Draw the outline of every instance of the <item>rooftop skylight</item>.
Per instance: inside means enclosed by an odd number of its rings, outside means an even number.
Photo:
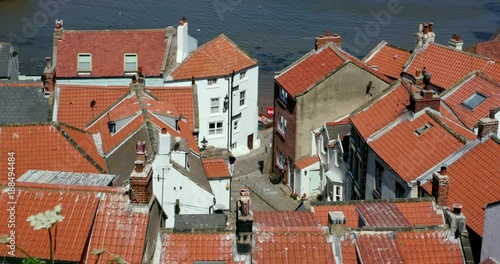
[[[462,104],[466,107],[472,110],[475,108],[484,101],[485,101],[487,97],[484,95],[480,93],[477,92],[465,100]]]

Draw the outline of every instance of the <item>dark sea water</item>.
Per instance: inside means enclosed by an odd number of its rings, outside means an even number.
[[[46,56],[51,56],[53,25],[56,18],[64,20],[64,28],[69,29],[112,29],[159,28],[171,25],[176,26],[184,15],[189,23],[189,34],[198,39],[200,44],[205,43],[223,32],[251,55],[259,60],[261,73],[259,93],[260,105],[271,104],[273,72],[282,69],[296,60],[314,47],[314,37],[329,30],[343,36],[343,48],[361,58],[382,40],[386,40],[395,45],[408,49],[414,48],[414,35],[421,21],[434,22],[434,31],[436,35],[436,42],[444,44],[455,33],[461,35],[466,48],[480,41],[488,40],[500,25],[500,1],[486,0],[454,0],[432,1],[428,0],[412,1],[353,0],[349,1],[319,0],[212,0],[187,1],[139,0],[89,0],[85,1],[69,0],[0,0],[0,40],[14,41],[20,52],[21,74],[40,74]]]

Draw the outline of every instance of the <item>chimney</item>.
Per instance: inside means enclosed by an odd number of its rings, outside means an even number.
[[[498,133],[499,120],[495,119],[495,115],[497,111],[495,108],[491,108],[490,111],[489,116],[485,118],[481,118],[479,121],[478,126],[478,131],[477,136],[478,134],[478,139],[481,139],[491,134],[497,135]]]
[[[159,135],[159,144],[158,155],[167,155],[170,153],[171,147],[171,137],[168,133],[166,128],[162,128],[162,129]]]
[[[248,187],[243,187],[240,192],[240,199],[237,203],[238,212],[237,213],[236,225],[237,247],[237,253],[243,255],[247,255],[251,254],[252,250],[252,237],[253,219],[253,215],[250,211],[250,193]]]
[[[456,34],[454,34],[451,39],[448,40],[448,43],[449,47],[453,48],[457,50],[462,50],[464,42],[462,41],[460,36]]]
[[[435,34],[433,31],[433,23],[421,22],[419,25],[418,31],[415,35],[415,45],[420,45],[418,46],[423,47],[427,44],[435,41]]]
[[[442,166],[440,171],[438,172],[434,172],[432,182],[432,196],[434,196],[436,200],[437,205],[441,207],[447,206],[448,202],[448,200],[449,178],[447,175],[447,170],[446,166]]]
[[[46,57],[46,65],[45,67],[41,78],[44,86],[44,91],[46,94],[51,93],[55,90],[55,82],[56,84],[55,75],[55,68],[52,64],[51,57]]]
[[[136,146],[137,159],[134,163],[135,167],[130,176],[130,186],[129,197],[132,203],[137,204],[149,204],[149,203],[153,197],[152,186],[152,169],[150,165],[146,163],[145,146],[145,141],[139,141]]]
[[[330,234],[340,237],[344,236],[345,232],[346,217],[345,216],[342,211],[332,211],[328,213],[328,227],[329,225]]]
[[[63,28],[63,20],[55,20],[55,22],[54,37],[58,40],[62,40]]]
[[[341,48],[342,40],[341,36],[340,35],[335,33],[335,34],[332,35],[330,31],[326,31],[326,36],[320,35],[319,36],[315,38],[315,49],[317,50],[326,45],[329,43],[330,43],[339,48]]]
[[[435,95],[433,91],[428,88],[430,87],[426,86],[426,89],[421,89],[420,93],[411,91],[409,110],[413,112],[414,113],[416,113],[427,107],[428,107],[438,112],[440,111],[440,99],[439,95]]]
[[[467,235],[468,232],[466,228],[466,217],[462,214],[462,210],[463,206],[461,204],[455,203],[453,206],[452,210],[447,210],[445,215],[446,221],[450,229],[450,233],[449,233],[448,237],[452,239],[456,239],[463,235]]]
[[[188,31],[188,24],[186,18],[183,17],[177,29],[177,57],[176,62],[178,63],[182,63],[187,57],[189,52],[188,49],[188,38],[189,40]]]

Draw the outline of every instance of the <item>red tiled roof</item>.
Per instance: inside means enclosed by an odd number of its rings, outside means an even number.
[[[444,95],[444,103],[449,106],[455,115],[457,115],[461,122],[470,129],[473,129],[477,124],[480,118],[487,117],[491,108],[496,108],[500,107],[500,83],[489,78],[483,74],[479,73],[475,73],[468,79],[454,87],[449,95]],[[476,93],[480,93],[486,96],[486,100],[481,103],[475,108],[472,110],[462,105],[463,102]]]
[[[305,169],[305,168],[314,164],[318,162],[319,162],[319,158],[316,156],[312,156],[310,157],[304,158],[297,162],[295,165],[297,167],[301,170]]]
[[[466,50],[468,52],[482,56],[495,59],[500,60],[500,39],[496,39],[498,40],[492,40],[478,43],[471,47]]]
[[[358,227],[359,216],[356,208],[355,204],[341,204],[339,205],[317,205],[311,206],[313,211],[314,215],[321,225],[328,226],[329,217],[328,213],[332,211],[342,211],[346,219],[346,227],[350,228],[354,228]]]
[[[350,119],[353,125],[364,139],[366,139],[376,132],[389,124],[399,117],[406,113],[406,107],[409,103],[410,95],[402,84],[397,85],[385,95],[363,111],[357,113],[352,117]]]
[[[445,89],[449,88],[471,72],[476,70],[481,71],[490,76],[495,80],[500,81],[500,61],[496,61],[454,49],[431,42],[425,49],[421,49],[417,51],[415,56],[406,67],[404,71],[410,74],[415,74],[416,70],[422,70],[425,66],[427,71],[428,72],[432,73],[431,83],[436,85]]]
[[[57,224],[57,233],[52,229],[52,235],[56,236],[55,251],[55,259],[60,260],[76,262],[80,262],[86,252],[84,252],[88,239],[90,235],[97,206],[99,202],[99,198],[93,193],[67,192],[62,189],[58,190],[28,190],[17,188],[16,192],[17,200],[15,207],[15,213],[16,217],[15,228],[16,246],[26,251],[32,256],[44,259],[49,259],[49,249],[48,251],[49,237],[48,233],[46,229],[36,230],[32,228],[27,220],[29,216],[44,212],[47,210],[52,210],[56,205],[61,204],[62,209],[61,214],[64,218],[61,222]],[[5,213],[9,207],[10,198],[8,193],[2,192],[0,195],[0,211],[1,209],[0,219],[4,224],[0,225],[0,234],[7,234],[11,231],[8,227],[9,214]],[[0,255],[5,257],[9,256],[7,247],[3,245],[0,249]],[[19,250],[15,250],[16,257],[24,257],[24,254]]]
[[[253,59],[249,56],[227,37],[223,33],[214,39],[206,43],[193,52],[172,72],[171,76],[175,80],[191,79],[193,76],[198,79],[203,78],[230,75],[233,71],[237,72],[256,65],[257,61]]]
[[[353,56],[345,51],[341,49],[339,49],[340,54],[341,53],[349,60],[359,67],[371,73],[379,78],[389,84],[390,83],[393,81],[387,77],[387,76],[376,70],[372,68],[372,67]]]
[[[371,66],[377,66],[379,72],[385,75],[395,79],[399,79],[404,65],[407,61],[411,55],[411,52],[391,45],[384,41],[374,50],[364,62]]]
[[[151,94],[157,98],[162,101],[168,101],[174,104],[178,110],[180,114],[186,118],[191,130],[194,131],[194,109],[193,94],[193,90],[191,86],[187,86],[185,87],[149,87],[147,88]]]
[[[227,165],[223,159],[202,159],[202,163],[207,177],[209,179],[223,178],[230,177],[230,174]]]
[[[436,211],[434,202],[426,200],[421,201],[419,200],[414,201],[396,200],[395,202],[391,202],[400,212],[400,218],[403,217],[406,221],[408,226],[422,225],[427,226],[434,226],[443,225],[443,216]],[[356,207],[360,205],[370,205],[380,203],[387,203],[386,201],[378,201],[362,202],[340,202],[340,204],[318,205],[313,205],[312,208],[315,217],[321,225],[328,226],[328,212],[335,211],[342,211],[346,219],[346,227],[351,228],[355,228],[359,227],[359,215]],[[381,212],[370,212],[372,218],[376,216],[383,218],[390,216],[391,212],[386,210],[386,214],[378,215]],[[372,210],[377,208],[376,206],[372,206]],[[397,222],[392,226],[397,226]]]
[[[41,88],[44,86],[42,82],[36,81],[38,82],[0,82],[0,87],[10,87],[27,88]]]
[[[57,120],[84,130],[88,123],[129,92],[129,87],[116,87],[94,86],[72,85],[57,85],[60,89],[59,95],[57,116]],[[92,101],[96,102],[93,108],[90,106]]]
[[[356,253],[356,248],[354,243],[350,239],[346,239],[342,241],[341,242],[341,247],[342,263],[345,264],[358,264]]]
[[[78,53],[91,53],[91,67],[92,72],[89,77],[124,76],[124,53],[137,53],[137,67],[142,67],[143,73],[147,76],[160,76],[162,69],[163,60],[167,45],[166,33],[166,29],[148,29],[144,30],[98,30],[86,31],[64,30],[62,36],[62,40],[57,40],[57,60],[56,65],[57,77],[78,77]]]
[[[332,126],[343,125],[348,124],[350,123],[348,118],[345,118],[339,121],[329,122],[327,122],[324,124],[327,126]]]
[[[326,234],[315,232],[285,233],[270,233],[262,232],[254,235],[255,246],[252,253],[252,260],[256,263],[287,263],[291,264],[296,263],[335,263],[333,250],[331,244],[327,242],[327,238]]]
[[[235,237],[234,233],[168,233],[164,235],[162,246],[162,254],[161,263],[167,264],[174,263],[192,263],[197,260],[212,261],[225,261],[228,263],[233,263],[233,258],[232,254],[233,248],[233,241]]]
[[[484,206],[486,204],[500,200],[500,164],[498,161],[498,155],[500,152],[500,144],[491,139],[489,139],[484,142],[476,146],[466,153],[447,168],[447,173],[450,178],[448,201],[449,207],[455,203],[459,203],[463,205],[462,213],[467,217],[467,225],[479,235],[483,236],[484,220]]]
[[[402,258],[397,249],[394,239],[387,233],[376,233],[374,234],[361,234],[357,237],[356,242],[356,247],[359,254],[360,262],[363,263],[392,263],[396,264],[403,263]]]
[[[196,154],[200,154],[200,150],[199,149],[198,144],[191,131],[188,123],[182,120],[178,121],[178,127],[180,131],[181,136],[184,138],[186,138],[188,145],[191,151],[192,151]]]
[[[285,70],[285,71],[275,78],[278,83],[293,97],[305,91],[316,83],[324,78],[334,70],[346,62],[346,60],[336,52],[334,50],[331,46],[325,46],[324,48],[318,51],[312,51],[300,60]]]
[[[129,263],[142,263],[143,254],[145,243],[149,212],[146,206],[143,212],[131,211],[127,196],[115,194],[107,194],[101,201],[97,213],[88,251],[91,252],[95,250],[104,248],[107,251],[98,258],[92,254],[87,254],[87,263],[106,263],[117,255]]]
[[[415,179],[439,163],[464,146],[464,144],[456,138],[438,123],[427,113],[423,113],[413,120],[405,120],[384,134],[379,138],[369,143],[372,150],[387,163],[390,168],[405,181],[408,182]],[[420,135],[415,134],[416,130],[426,125],[430,123],[431,127]]]
[[[302,211],[304,212],[296,211],[254,211],[254,226],[259,232],[268,231],[301,231],[303,232],[308,230],[311,231],[316,231],[321,230],[317,228],[321,226],[311,211]]]
[[[420,202],[413,202],[409,203],[401,202],[393,203],[405,217],[408,221],[411,226],[419,225],[426,226],[439,226],[444,224],[444,220],[442,214],[437,214],[435,203],[432,201],[424,201]]]
[[[362,218],[366,226],[375,227],[400,227],[409,226],[411,225],[395,205],[394,203],[384,202],[377,202],[375,203],[360,203],[356,204],[356,208],[359,214]]]
[[[103,173],[105,168],[101,165],[101,169],[94,165],[75,147],[74,143],[79,144],[82,149],[87,152],[88,157],[100,165],[104,164],[103,158],[98,155],[91,135],[87,134],[68,128],[63,125],[58,125],[44,124],[44,125],[10,126],[0,127],[0,145],[6,147],[5,151],[0,151],[0,159],[4,160],[8,160],[8,152],[15,152],[15,156],[16,160],[15,169],[16,176],[19,177],[28,170],[32,169],[56,171],[65,171],[95,173]],[[0,177],[7,178],[7,170],[0,170]]]
[[[446,235],[444,231],[413,231],[411,232],[397,232],[395,241],[398,251],[402,257],[403,263],[421,264],[437,263],[450,264],[463,263],[464,261],[461,254],[461,247],[459,242],[453,239],[451,240],[446,239]]]

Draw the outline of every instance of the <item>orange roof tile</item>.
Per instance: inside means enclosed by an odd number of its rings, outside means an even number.
[[[428,263],[447,263],[452,264],[459,263],[463,263],[464,259],[462,257],[460,244],[456,239],[448,240],[444,231],[414,231],[410,232],[397,232],[395,241],[398,251],[402,257],[403,263],[427,264]]]
[[[428,72],[432,73],[431,83],[445,89],[449,88],[471,72],[477,70],[481,71],[490,76],[495,80],[500,81],[500,61],[497,61],[471,54],[431,42],[426,48],[415,51],[414,58],[405,67],[404,71],[412,75],[415,74],[416,70],[422,70],[425,66],[427,71]]]
[[[388,233],[362,234],[357,237],[356,241],[356,245],[361,263],[402,263],[402,257],[398,251],[394,239]]]
[[[312,51],[298,61],[296,62],[275,78],[278,83],[293,97],[294,97],[302,93],[319,81],[326,77],[331,72],[346,62],[346,60],[336,52],[334,50],[331,46],[328,45],[318,51]]]
[[[481,118],[487,117],[491,108],[496,108],[500,107],[500,83],[480,73],[474,73],[468,78],[454,87],[450,93],[446,93],[443,97],[444,103],[450,107],[453,112],[460,120],[460,121],[470,129],[473,129]],[[476,93],[479,93],[487,97],[483,102],[473,109],[470,109],[461,103]]]
[[[484,142],[479,144],[466,153],[447,168],[447,173],[450,178],[448,201],[450,207],[455,203],[459,203],[463,205],[462,213],[467,217],[467,225],[479,235],[483,236],[484,220],[484,205],[496,201],[500,200],[500,164],[498,161],[498,155],[500,152],[500,144],[491,139],[489,139]]]
[[[500,61],[500,39],[496,39],[478,43],[465,51],[482,56],[495,59]]]
[[[320,224],[311,211],[254,211],[254,228],[260,232],[269,231],[279,232],[283,231],[287,232],[296,231],[306,232],[307,231],[319,231]]]
[[[256,263],[287,263],[291,264],[296,263],[335,263],[333,250],[331,243],[327,243],[327,235],[319,232],[281,233],[272,233],[262,232],[254,235],[255,246],[252,253],[252,260]]]
[[[393,88],[370,106],[362,111],[358,112],[352,117],[350,119],[353,125],[365,140],[374,133],[386,126],[405,113],[406,113],[406,107],[409,103],[410,96],[408,91],[400,84],[396,84]]]
[[[36,82],[0,82],[0,87],[8,87],[25,88],[41,88],[44,86],[42,82],[38,81]]]
[[[173,71],[171,75],[174,80],[178,80],[191,79],[193,76],[198,79],[203,78],[230,75],[233,71],[237,72],[256,65],[257,61],[253,59],[249,56],[227,37],[223,33],[214,39],[206,43],[193,52]]]
[[[202,163],[207,177],[209,179],[213,179],[230,177],[230,175],[227,164],[226,163],[223,159],[202,159]]]
[[[15,206],[15,213],[16,217],[15,228],[16,246],[27,251],[32,256],[44,259],[49,259],[49,251],[48,249],[49,237],[47,230],[34,230],[26,219],[30,216],[53,209],[56,205],[61,204],[62,209],[61,214],[64,218],[63,221],[57,224],[57,233],[52,232],[56,239],[55,248],[55,259],[65,261],[80,262],[85,254],[86,244],[90,236],[97,206],[99,202],[99,198],[93,193],[69,192],[61,190],[28,190],[17,188],[15,196],[17,196],[17,203]],[[10,195],[6,192],[0,193],[0,210],[6,212],[9,207]],[[0,234],[7,234],[11,231],[6,224],[0,225]],[[5,245],[0,248],[0,256],[8,256],[8,249]],[[9,213],[1,213],[0,220],[8,224]],[[19,250],[15,250],[16,257],[24,257],[24,254]]]
[[[319,162],[319,158],[316,156],[312,156],[310,157],[304,158],[297,162],[296,162],[295,166],[299,168],[301,170],[305,169],[305,168],[314,164],[318,162]]]
[[[62,39],[57,41],[57,61],[56,65],[57,77],[78,77],[78,53],[91,53],[91,67],[92,72],[90,77],[124,76],[124,53],[137,53],[137,66],[143,68],[143,73],[147,76],[161,76],[163,60],[167,45],[166,33],[166,29],[144,29],[140,30],[95,30],[89,31],[63,30]]]
[[[58,85],[60,90],[59,95],[57,116],[57,120],[84,130],[88,123],[129,92],[129,87],[115,87],[95,86],[73,85]],[[93,108],[90,106],[92,101],[96,101]]]
[[[129,263],[143,263],[142,259],[144,250],[149,212],[148,208],[144,207],[142,212],[136,211],[132,211],[127,196],[115,194],[107,194],[101,201],[98,208],[92,235],[90,239],[88,251],[91,252],[98,249],[104,248],[107,252],[98,257],[92,254],[87,254],[86,263],[106,263],[117,255]]]
[[[192,263],[197,260],[212,261],[225,261],[228,263],[233,263],[233,258],[232,254],[233,250],[233,241],[235,238],[234,232],[229,233],[168,233],[164,235],[162,246],[162,252],[161,263]]]
[[[403,121],[391,129],[375,140],[369,142],[371,149],[381,158],[386,162],[391,169],[405,181],[408,182],[415,179],[439,163],[464,146],[464,144],[456,138],[438,123],[427,113],[423,113],[413,120],[407,120]],[[425,125],[430,123],[431,127],[419,136],[415,131]]]
[[[193,94],[193,90],[191,86],[187,86],[185,87],[147,87],[150,93],[161,101],[168,101],[174,104],[182,116],[186,117],[188,123],[192,131],[194,131],[194,109]]]
[[[105,167],[99,166],[104,164],[103,158],[98,155],[96,155],[97,151],[90,135],[68,128],[63,125],[53,124],[45,124],[41,125],[13,126],[0,127],[0,146],[8,146],[6,151],[0,151],[0,159],[7,160],[9,151],[15,152],[16,164],[16,176],[19,177],[28,170],[32,169],[58,171],[86,172],[91,173],[101,173],[105,172]],[[0,178],[7,177],[7,170],[0,170]],[[80,152],[79,148],[83,149],[86,156]],[[77,149],[77,144],[81,144]]]
[[[356,253],[356,248],[354,243],[350,239],[346,239],[342,241],[341,240],[341,245],[342,263],[345,264],[358,264]]]
[[[444,220],[442,214],[438,214],[435,203],[432,201],[427,202],[423,201],[421,202],[413,202],[409,203],[401,202],[394,203],[394,204],[406,218],[411,226],[419,225],[428,226],[439,226],[444,224]]]
[[[379,72],[394,79],[399,79],[402,72],[404,64],[405,64],[411,55],[411,52],[391,45],[384,41],[378,47],[367,56],[369,58],[363,59],[364,62],[371,66],[377,66]]]
[[[401,227],[410,226],[408,221],[395,205],[394,203],[384,202],[375,202],[371,203],[357,203],[356,206],[357,211],[366,226],[375,227]]]
[[[184,138],[186,138],[188,145],[191,151],[192,151],[196,154],[200,154],[200,150],[199,149],[198,144],[192,133],[192,132],[189,127],[189,125],[186,121],[182,120],[181,119],[178,123],[178,127],[180,131],[181,136]]]
[[[390,83],[393,81],[387,77],[387,76],[376,70],[372,68],[372,67],[353,56],[345,51],[341,49],[339,49],[340,54],[341,53],[349,60],[359,67],[376,76],[380,79],[384,81],[389,84]]]
[[[358,227],[359,216],[354,203],[352,204],[326,205],[317,205],[311,206],[313,211],[314,215],[321,225],[328,226],[329,217],[328,213],[332,211],[342,211],[346,219],[346,227],[350,228],[354,228]]]

